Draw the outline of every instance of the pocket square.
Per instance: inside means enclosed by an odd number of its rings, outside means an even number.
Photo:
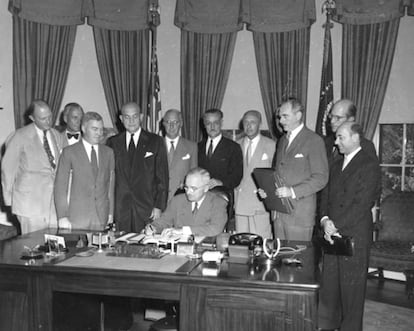
[[[305,156],[303,154],[299,153],[295,155],[294,158],[302,158]]]
[[[151,152],[146,152],[145,156],[143,157],[146,158],[151,156],[154,154]]]
[[[262,156],[261,160],[264,161],[269,159],[268,155],[267,155],[265,152]]]
[[[185,160],[190,159],[190,155],[188,154],[187,154],[181,158],[183,159],[181,160]]]

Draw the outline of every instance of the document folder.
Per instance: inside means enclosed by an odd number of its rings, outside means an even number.
[[[293,205],[289,198],[280,198],[276,196],[275,192],[276,188],[283,187],[284,185],[282,180],[275,173],[274,169],[270,168],[255,168],[253,171],[253,176],[256,183],[257,187],[262,189],[266,192],[267,196],[263,201],[267,210],[275,210],[282,213],[291,214],[293,210]]]

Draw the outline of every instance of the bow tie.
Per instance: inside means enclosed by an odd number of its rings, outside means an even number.
[[[78,139],[79,137],[79,133],[74,133],[74,134],[67,132],[67,138],[69,139],[73,138]]]

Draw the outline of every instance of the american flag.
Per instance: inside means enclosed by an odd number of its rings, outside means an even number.
[[[330,21],[331,12],[335,5],[333,4],[333,8],[331,7],[332,3],[331,1],[326,1],[324,5],[326,10],[327,19],[324,25],[325,32],[324,35],[324,42],[323,57],[322,70],[320,90],[320,96],[316,127],[315,131],[319,134],[325,136],[328,134],[326,124],[328,115],[333,103],[333,84],[332,61],[332,49],[331,34],[330,30],[333,25]]]
[[[150,73],[148,105],[147,120],[147,130],[154,133],[159,133],[159,122],[161,118],[161,106],[160,83],[158,71],[158,64],[157,53],[153,53],[151,61],[151,69]]]

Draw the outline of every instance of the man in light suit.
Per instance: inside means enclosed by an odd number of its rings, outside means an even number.
[[[275,150],[275,141],[260,134],[261,116],[260,112],[254,110],[250,110],[245,113],[242,120],[244,132],[246,136],[238,141],[243,152],[243,177],[241,183],[235,190],[235,210],[236,230],[238,233],[245,232],[258,234],[264,238],[272,238],[272,232],[269,212],[265,210],[263,202],[259,200],[257,193],[257,188],[252,176],[252,171],[256,168],[270,168],[272,165],[272,161]]]
[[[66,124],[66,128],[62,133],[63,147],[74,144],[81,140],[81,126],[82,118],[84,114],[83,108],[79,104],[75,103],[69,103],[65,105],[63,112],[63,119]]]
[[[183,188],[185,176],[189,171],[191,169],[197,167],[197,145],[196,143],[179,136],[182,125],[183,124],[181,112],[175,109],[169,109],[165,114],[163,120],[163,124],[165,131],[165,141],[167,149],[169,176],[169,182],[168,201],[170,201],[176,192],[178,190]]]
[[[2,181],[4,201],[6,206],[11,206],[13,212],[17,217],[21,226],[22,234],[49,227],[56,227],[56,212],[53,199],[53,190],[55,175],[55,170],[59,159],[62,143],[60,134],[52,128],[52,113],[47,103],[41,100],[34,100],[29,108],[29,118],[34,122],[17,130],[10,140],[2,161]]]
[[[373,222],[371,210],[380,193],[380,182],[381,174],[378,160],[370,155],[361,146],[362,131],[361,126],[353,122],[345,122],[336,131],[336,143],[344,158],[335,160],[331,167],[329,183],[327,188],[322,196],[321,207],[322,214],[321,225],[326,240],[332,242],[332,236],[339,235],[353,236],[354,242],[354,256],[323,255],[323,259],[319,305],[319,327],[323,329],[338,329],[345,331],[355,331],[362,330],[362,325],[369,257],[369,252],[372,240]]]
[[[167,203],[168,189],[168,165],[166,149],[164,140],[160,136],[147,132],[141,128],[141,119],[140,107],[133,101],[122,106],[120,118],[127,131],[110,138],[106,144],[114,150],[115,158],[116,187],[115,192],[115,219],[119,230],[130,232],[140,232],[146,224],[159,218]]]
[[[200,236],[215,236],[222,232],[227,220],[226,206],[228,202],[216,193],[209,192],[209,187],[210,175],[205,169],[199,168],[193,168],[187,175],[185,181],[185,194],[181,194],[174,196],[159,219],[146,227],[146,234],[152,233],[154,228],[157,233],[167,229],[175,234],[192,234]]]
[[[303,106],[295,99],[290,99],[281,105],[278,111],[279,120],[286,134],[281,137],[277,144],[275,163],[275,172],[284,185],[276,189],[275,193],[278,197],[290,199],[294,208],[291,214],[276,212],[274,222],[274,234],[281,239],[307,241],[311,240],[316,214],[316,194],[327,185],[329,173],[325,147],[322,138],[304,126],[303,121]]]
[[[109,147],[100,144],[103,133],[103,121],[101,116],[94,112],[88,112],[83,116],[82,127],[83,136],[82,140],[75,144],[67,147],[63,150],[56,175],[54,195],[59,223],[59,227],[63,228],[82,229],[102,231],[108,223],[113,223],[114,197],[114,178],[115,162],[113,152]],[[71,178],[71,186],[69,184]]]

